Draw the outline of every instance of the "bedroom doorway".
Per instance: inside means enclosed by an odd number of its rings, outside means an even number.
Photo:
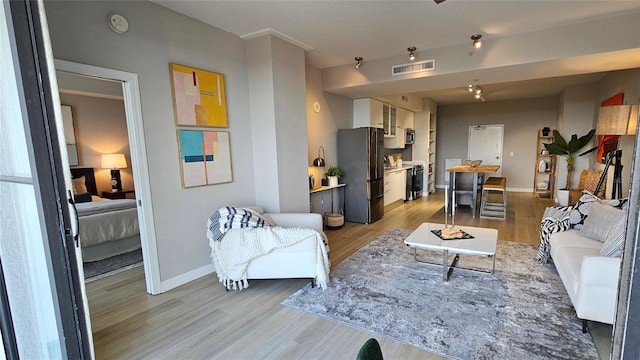
[[[155,231],[153,225],[152,202],[151,198],[144,137],[142,119],[142,114],[137,75],[130,73],[60,60],[55,60],[56,72],[62,77],[75,77],[81,82],[92,82],[104,85],[107,87],[115,85],[120,88],[124,103],[126,127],[131,164],[132,181],[135,185],[135,195],[137,211],[137,216],[147,292],[153,295],[161,292],[161,287],[156,247]],[[107,90],[95,90],[91,92],[102,92],[104,97],[108,98],[115,95],[110,95]],[[74,90],[64,90],[68,93],[73,93]]]

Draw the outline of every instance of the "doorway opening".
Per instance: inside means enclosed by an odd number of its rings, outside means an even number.
[[[73,184],[73,191],[78,215],[79,229],[84,274],[86,283],[94,281],[142,265],[143,261],[132,171],[129,141],[123,95],[121,82],[95,79],[80,75],[58,72],[56,74],[63,117],[63,125]],[[120,182],[113,182],[114,174]]]
[[[103,85],[115,84],[120,87],[124,104],[124,110],[126,126],[126,134],[128,138],[128,150],[130,155],[131,165],[130,179],[123,175],[122,179],[128,181],[131,186],[135,185],[135,199],[137,210],[137,218],[147,292],[151,294],[159,294],[161,290],[155,233],[153,224],[152,201],[151,197],[142,120],[142,114],[137,75],[130,73],[60,60],[55,60],[56,71],[63,76],[74,76],[81,81],[93,81]],[[97,149],[92,149],[94,158],[91,163],[96,165],[98,153]],[[72,91],[67,91],[63,96],[70,97]],[[110,170],[107,169],[99,169],[99,173]],[[129,193],[122,193],[126,198]],[[90,153],[90,149],[84,151]]]

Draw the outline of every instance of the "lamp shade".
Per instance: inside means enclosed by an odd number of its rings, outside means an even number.
[[[636,131],[638,115],[638,104],[634,105],[616,105],[600,107],[596,127],[596,133],[602,135],[635,135]]]
[[[102,154],[102,168],[117,169],[126,168],[127,166],[126,160],[124,154]]]
[[[318,157],[313,160],[312,165],[315,167],[323,167],[325,166],[324,153],[324,149],[321,145],[318,150]],[[321,154],[322,151],[322,156]]]

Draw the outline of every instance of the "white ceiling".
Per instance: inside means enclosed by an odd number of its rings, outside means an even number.
[[[575,0],[565,1],[543,0],[532,1],[520,0],[448,0],[440,4],[430,0],[414,1],[399,1],[311,0],[283,1],[153,0],[158,4],[247,39],[268,31],[275,32],[306,49],[307,62],[317,68],[322,69],[354,63],[354,57],[361,56],[367,61],[408,54],[407,47],[414,46],[421,52],[471,43],[470,35],[482,34],[484,40],[509,36],[631,13],[640,14],[640,1],[594,0]],[[620,64],[605,68],[592,66],[583,69],[583,75],[560,76],[544,80],[505,82],[484,87],[485,92],[494,94],[486,101],[519,98],[558,95],[566,86],[595,82],[605,75],[594,73],[619,69]],[[440,103],[452,103],[469,102],[469,94],[459,87],[435,89],[423,92],[411,92],[417,95],[430,97]],[[631,67],[640,67],[640,59],[633,59]],[[403,92],[402,88],[392,89],[397,94]]]

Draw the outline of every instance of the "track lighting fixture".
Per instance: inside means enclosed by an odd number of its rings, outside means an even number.
[[[479,49],[482,45],[482,40],[481,42],[482,35],[480,34],[471,35],[472,45],[475,49]]]
[[[407,49],[409,52],[409,59],[410,61],[414,61],[415,60],[415,56],[414,52],[416,51],[416,47],[410,47]]]
[[[363,57],[355,57],[355,59],[356,63],[355,68],[359,69],[361,67],[363,59]]]
[[[468,85],[468,90],[469,92],[474,93],[474,97],[479,100],[484,101],[485,101],[483,94],[483,91],[481,87],[477,85],[473,85],[472,84]]]

